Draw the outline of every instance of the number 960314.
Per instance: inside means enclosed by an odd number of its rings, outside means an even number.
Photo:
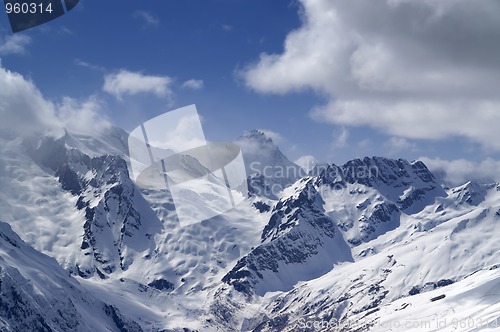
[[[52,4],[49,2],[46,6],[42,3],[38,3],[32,2],[33,3],[26,2],[21,3],[5,3],[5,7],[7,14],[37,14],[52,13]]]

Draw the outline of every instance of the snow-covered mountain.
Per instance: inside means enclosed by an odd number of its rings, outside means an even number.
[[[274,207],[270,218],[261,235],[261,244],[240,260],[237,265],[222,279],[237,290],[246,293],[263,295],[269,291],[290,290],[299,280],[308,280],[318,277],[327,272],[338,262],[353,261],[349,248],[340,233],[336,224],[332,218],[326,215],[323,207],[324,202],[314,186],[312,179],[306,178],[298,181],[293,187],[286,189],[284,196]]]
[[[113,304],[109,304],[89,295],[85,289],[52,258],[38,252],[23,242],[7,223],[0,222],[0,327],[2,331],[90,331],[142,331],[140,325],[124,316],[120,312]]]
[[[108,132],[90,137],[64,131],[28,138],[0,138],[0,237],[0,325],[4,331],[196,331],[366,331],[413,330],[417,331],[454,330],[462,331],[493,330],[500,325],[500,263],[499,259],[500,245],[500,185],[469,183],[445,190],[423,163],[376,157],[352,160],[343,165],[319,164],[307,174],[284,156],[272,140],[260,131],[247,132],[235,141],[242,147],[248,176],[249,196],[237,207],[216,217],[183,227],[178,222],[174,203],[168,189],[140,188],[130,179],[127,152],[127,133],[113,127]],[[216,190],[195,197],[184,197],[185,202],[216,201]],[[196,160],[183,159],[184,164],[196,170]]]
[[[304,169],[290,161],[280,150],[274,143],[271,138],[266,136],[262,131],[256,130],[246,132],[235,141],[241,148],[244,156],[246,171],[249,176],[248,187],[251,195],[271,198],[276,199],[279,192],[300,178],[306,175]]]

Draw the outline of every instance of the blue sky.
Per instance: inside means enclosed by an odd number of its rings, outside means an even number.
[[[491,0],[473,8],[464,1],[423,2],[387,0],[376,6],[366,1],[341,2],[324,0],[151,0],[147,1],[83,0],[73,11],[47,24],[12,35],[5,12],[0,13],[0,58],[3,69],[19,73],[33,82],[47,100],[60,105],[66,96],[83,103],[88,99],[99,104],[99,110],[114,123],[129,131],[145,120],[170,110],[194,103],[203,117],[205,133],[209,140],[232,140],[244,131],[256,128],[268,130],[291,161],[307,154],[331,162],[341,163],[356,157],[378,155],[415,159],[424,157],[429,164],[459,173],[465,167],[470,174],[475,169],[488,175],[495,174],[500,147],[494,128],[500,123],[498,92],[498,45],[500,8]],[[136,79],[140,86],[130,86],[120,81]]]

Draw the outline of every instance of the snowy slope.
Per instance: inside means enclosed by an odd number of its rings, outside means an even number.
[[[183,227],[179,224],[171,194],[166,188],[140,188],[130,179],[126,153],[126,133],[116,128],[104,134],[88,137],[63,131],[29,139],[0,138],[0,220],[5,220],[20,237],[16,236],[5,223],[0,225],[1,300],[18,306],[19,316],[12,316],[12,306],[0,306],[0,323],[14,330],[27,331],[33,326],[55,330],[114,330],[127,325],[128,330],[163,331],[261,331],[332,330],[319,328],[301,329],[302,323],[342,324],[346,331],[365,330],[384,331],[404,319],[413,320],[434,315],[447,320],[472,318],[496,322],[500,316],[496,294],[499,260],[500,185],[468,183],[455,188],[443,189],[423,163],[374,157],[353,160],[343,165],[319,164],[306,176],[301,169],[286,158],[272,141],[259,131],[252,131],[239,138],[250,177],[250,195],[234,208],[215,217]],[[216,202],[217,187],[205,186],[196,197],[184,196],[186,205]],[[183,158],[182,162],[195,173],[202,171],[194,160]],[[442,294],[447,296],[427,307],[429,299]],[[472,331],[476,328],[460,328],[456,331]],[[360,323],[363,327],[348,325],[353,321]]]
[[[261,212],[248,201],[225,214],[188,227],[179,227],[168,191],[152,190],[139,190],[129,178],[127,165],[122,155],[99,155],[103,143],[94,137],[92,146],[85,140],[85,149],[74,148],[75,144],[67,144],[76,137],[67,133],[60,136],[52,134],[38,139],[2,141],[0,181],[3,187],[0,198],[0,214],[35,248],[53,257],[71,274],[79,278],[88,291],[95,297],[120,306],[119,310],[136,319],[146,328],[151,328],[158,320],[158,327],[198,326],[196,319],[186,321],[185,317],[191,310],[200,314],[199,302],[207,299],[202,291],[219,283],[228,268],[257,244],[268,215],[265,211]],[[164,313],[167,302],[170,314],[181,316],[179,320],[166,319]],[[130,303],[143,303],[146,297],[153,297],[149,306],[134,307]],[[195,297],[191,303],[185,300],[188,293]],[[178,303],[179,309],[173,309]],[[151,317],[151,321],[142,317]]]
[[[335,267],[328,273],[314,280],[298,283],[293,290],[280,294],[264,310],[266,317],[251,323],[257,330],[268,331],[284,330],[295,331],[306,322],[317,322],[330,327],[340,323],[345,331],[356,331],[360,326],[353,323],[366,316],[370,316],[361,330],[384,330],[378,322],[394,322],[405,317],[403,313],[395,313],[393,318],[386,318],[387,311],[381,311],[385,308],[399,309],[393,302],[401,298],[397,304],[413,303],[412,297],[439,288],[435,292],[423,298],[428,299],[446,292],[446,288],[458,282],[483,289],[475,299],[489,314],[482,316],[471,303],[465,305],[463,313],[443,310],[440,317],[449,321],[459,318],[466,321],[468,312],[477,312],[474,317],[478,319],[489,317],[497,318],[500,314],[497,307],[488,307],[494,302],[480,301],[485,297],[498,297],[497,290],[486,280],[489,286],[482,284],[483,280],[473,281],[477,272],[498,268],[500,245],[497,238],[500,228],[500,195],[496,186],[487,186],[488,190],[484,201],[476,206],[463,202],[461,195],[451,195],[446,198],[437,198],[436,202],[417,214],[401,216],[401,225],[370,241],[361,244],[353,248],[354,263],[345,263]],[[459,301],[461,292],[473,298],[474,288],[457,288],[460,294],[454,293],[454,301]],[[348,199],[343,197],[341,205],[349,205]],[[383,317],[372,322],[372,317]],[[452,189],[451,193],[457,193],[457,189]],[[330,202],[331,207],[335,206],[335,202]],[[357,200],[350,204],[356,205]],[[328,331],[332,329],[318,329]]]
[[[498,269],[493,268],[480,271],[459,282],[442,289],[433,290],[427,293],[416,295],[414,297],[397,300],[388,305],[384,306],[369,319],[364,319],[369,325],[373,324],[377,331],[491,331],[498,331],[500,327],[500,274]],[[437,300],[444,295],[443,299]]]
[[[312,179],[304,178],[291,187],[285,190],[284,198],[279,201],[274,208],[269,222],[264,229],[261,236],[262,243],[239,261],[237,265],[222,279],[237,290],[246,293],[263,295],[268,291],[289,290],[300,280],[308,280],[319,276],[332,269],[335,264],[352,260],[351,253],[333,220],[324,214],[323,206],[324,202],[314,187]],[[291,197],[287,197],[287,193],[292,193]]]
[[[138,324],[122,316],[118,310],[113,306],[100,301],[88,295],[78,282],[59,266],[55,260],[36,251],[31,247],[25,244],[12,230],[8,224],[0,222],[0,328],[4,331],[120,331],[143,331]]]

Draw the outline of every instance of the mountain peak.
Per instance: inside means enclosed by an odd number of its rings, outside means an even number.
[[[398,203],[399,208],[408,213],[415,213],[420,211],[425,206],[433,201],[437,197],[446,197],[447,194],[423,162],[419,161],[410,162],[404,159],[390,159],[382,157],[366,157],[362,159],[355,159],[348,162],[341,166],[337,166],[333,164],[323,167],[315,168],[314,171],[318,177],[317,184],[327,184],[333,187],[344,188],[349,184],[359,184],[376,189],[391,201]]]
[[[247,175],[252,179],[257,180],[257,182],[250,180],[250,191],[270,198],[275,196],[282,190],[306,174],[302,168],[291,161],[284,155],[270,137],[263,131],[255,129],[244,133],[235,141],[241,148],[245,163]],[[262,188],[270,188],[270,191]]]
[[[458,204],[462,204],[466,203],[473,206],[477,206],[485,200],[489,190],[495,187],[495,184],[482,184],[472,181],[470,181],[462,185],[451,189],[451,195],[455,197]]]
[[[354,170],[358,171],[361,168],[365,168],[370,172],[369,176],[387,185],[391,185],[404,179],[407,182],[417,179],[422,182],[435,184],[436,181],[434,176],[429,170],[423,162],[419,161],[410,162],[404,159],[393,159],[375,156],[373,157],[366,157],[362,159],[356,159],[349,161],[341,167],[352,171],[351,178],[346,177],[347,182],[355,182],[360,180],[358,174]]]
[[[245,131],[238,139],[238,141],[242,140],[258,142],[263,143],[270,143],[274,145],[272,138],[265,134],[263,130],[253,129],[249,131]]]

